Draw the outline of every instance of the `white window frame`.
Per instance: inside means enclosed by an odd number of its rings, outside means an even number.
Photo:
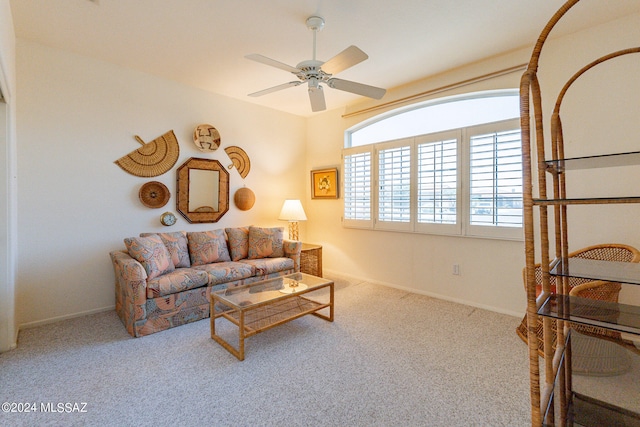
[[[371,156],[370,217],[369,221],[343,219],[343,226],[350,228],[364,228],[378,230],[472,237],[491,238],[509,240],[523,240],[523,228],[479,225],[470,225],[470,138],[474,135],[520,129],[519,118],[501,121],[431,134],[343,149],[343,157],[358,153],[369,152]],[[418,145],[426,143],[440,141],[454,138],[458,140],[457,162],[458,174],[456,200],[456,224],[419,223],[417,219]],[[378,172],[378,157],[380,150],[403,146],[411,146],[411,184],[410,197],[411,215],[410,222],[380,221],[378,215],[378,193],[379,189]]]

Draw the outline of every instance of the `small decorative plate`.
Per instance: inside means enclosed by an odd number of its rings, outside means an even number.
[[[144,206],[151,208],[159,208],[167,204],[170,197],[170,193],[167,187],[163,184],[157,181],[152,181],[142,185],[139,192],[139,199]]]
[[[193,135],[194,143],[199,150],[205,152],[209,152],[217,150],[219,147],[221,142],[221,138],[219,133],[217,129],[211,125],[207,124],[202,124],[197,126],[195,130]]]
[[[160,220],[161,223],[166,226],[171,226],[175,224],[176,222],[176,216],[171,212],[166,212],[161,215]]]

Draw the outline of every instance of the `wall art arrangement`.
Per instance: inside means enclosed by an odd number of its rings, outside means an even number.
[[[161,224],[167,226],[171,226],[175,224],[177,220],[176,215],[171,212],[165,212],[161,215],[160,220]]]
[[[218,160],[195,158],[190,158],[177,169],[177,189],[176,193],[177,203],[177,210],[189,223],[207,223],[216,222],[229,210],[229,174]]]
[[[232,164],[228,166],[229,169],[236,168],[240,174],[242,178],[246,178],[246,177],[250,171],[251,165],[250,160],[248,156],[244,150],[239,147],[235,146],[230,146],[224,150],[232,161]]]
[[[216,222],[229,210],[229,174],[218,160],[195,158],[191,157],[176,170],[176,209],[189,223],[201,223]],[[154,177],[164,174],[173,168],[177,161],[180,153],[179,144],[172,129],[147,144],[138,135],[133,137],[143,146],[113,162],[126,172],[139,177]],[[161,208],[167,204],[171,196],[169,189],[160,181],[151,181],[142,185],[138,194],[140,202],[146,207],[153,209]],[[197,149],[204,153],[215,152],[221,145],[221,137],[219,131],[211,124],[200,124],[193,131],[193,141]],[[231,161],[228,169],[235,168],[243,179],[249,174],[251,166],[250,160],[246,152],[238,146],[231,146],[224,149]],[[236,191],[233,201],[239,210],[245,211],[252,208],[256,199],[255,194],[249,188],[243,187]],[[160,224],[167,226],[173,226],[177,220],[173,212],[164,212],[160,217]]]
[[[143,205],[149,208],[159,208],[165,206],[169,200],[170,196],[170,192],[166,186],[160,182],[156,181],[151,181],[142,185],[139,192],[139,199]]]
[[[234,195],[234,202],[237,208],[243,211],[246,211],[251,209],[255,203],[255,194],[248,188],[244,187],[237,190]]]
[[[134,138],[143,146],[116,160],[115,163],[128,173],[140,177],[153,177],[161,175],[170,170],[177,162],[179,155],[179,143],[172,129],[161,136],[146,144],[137,134]]]
[[[339,195],[338,168],[330,168],[328,169],[311,170],[311,185],[312,199],[337,199]]]
[[[194,129],[193,139],[196,146],[200,151],[207,152],[212,152],[218,149],[221,142],[221,138],[219,133],[217,129],[211,125],[207,124],[202,124],[197,126],[195,130]]]

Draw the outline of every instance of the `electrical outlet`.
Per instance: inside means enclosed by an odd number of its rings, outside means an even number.
[[[460,268],[459,264],[453,264],[452,274],[455,275],[460,275]]]

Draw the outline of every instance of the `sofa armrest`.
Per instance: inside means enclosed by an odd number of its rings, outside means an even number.
[[[285,239],[283,242],[284,256],[290,258],[294,261],[294,268],[295,272],[300,272],[301,253],[302,243],[301,241],[297,241]]]
[[[116,311],[130,334],[134,337],[134,325],[136,321],[146,318],[146,307],[145,309],[146,300],[147,274],[143,266],[125,251],[112,251],[110,254],[114,270],[115,278]]]

